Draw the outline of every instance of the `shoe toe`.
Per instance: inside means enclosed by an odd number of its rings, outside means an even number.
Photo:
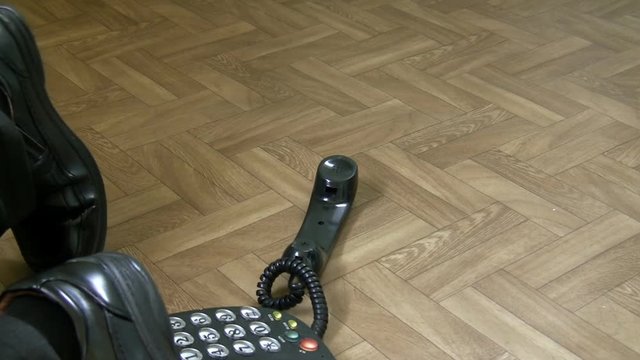
[[[62,306],[73,320],[79,342],[86,360],[101,359],[177,359],[173,346],[168,316],[161,297],[150,276],[136,260],[126,255],[113,253],[102,253],[72,260],[10,287],[7,292],[26,291],[36,291]]]

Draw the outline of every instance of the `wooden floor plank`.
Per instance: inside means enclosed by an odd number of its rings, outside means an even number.
[[[325,25],[317,25],[301,32],[290,35],[286,35],[282,37],[267,41],[251,46],[234,51],[232,55],[242,61],[248,61],[271,53],[317,40],[330,35],[336,31]]]
[[[367,24],[353,20],[353,15],[349,14],[342,15],[343,12],[341,8],[336,9],[335,4],[330,4],[328,5],[317,2],[304,2],[293,6],[297,11],[308,16],[316,19],[342,32],[355,40],[361,41],[378,34],[376,30]],[[384,18],[379,20],[384,22]]]
[[[494,237],[463,253],[424,272],[409,280],[409,283],[436,301],[442,301],[457,292],[471,285],[477,281],[495,272],[529,253],[541,248],[555,240],[557,236],[532,222],[524,222]]]
[[[293,63],[291,66],[297,70],[325,83],[329,84],[364,104],[369,107],[375,106],[392,99],[385,93],[358,81],[353,78],[348,76],[328,65],[314,58]]]
[[[489,101],[498,105],[512,113],[542,126],[548,126],[564,119],[562,115],[556,113],[533,101],[502,88],[498,85],[487,81],[478,77],[473,74],[462,74],[464,75],[450,79],[449,82],[461,88],[467,89],[475,93]]]
[[[413,243],[380,259],[379,262],[397,275],[405,279],[410,279],[435,266],[467,251],[511,228],[527,220],[523,216],[500,204],[495,204],[459,221],[433,233],[428,236]]]
[[[362,360],[366,359],[377,360],[384,360],[389,359],[367,342],[362,342],[347,350],[340,353],[339,352],[335,359],[342,360]]]
[[[640,189],[637,185],[640,181],[640,173],[638,171],[623,165],[605,156],[598,156],[582,164],[583,167],[603,177],[608,180],[625,187],[629,190],[639,194]]]
[[[619,146],[611,150],[606,152],[605,155],[614,159],[629,167],[638,167],[640,164],[640,138],[637,138]]]
[[[327,294],[338,298],[331,312],[361,335],[367,342],[384,354],[388,354],[390,359],[409,358],[427,356],[433,359],[452,359],[452,358],[417,331],[413,329],[380,305],[344,280],[339,279],[329,283],[326,287]],[[353,322],[353,313],[364,312],[360,317],[364,318],[366,322]],[[378,329],[377,324],[384,322],[387,326]]]
[[[640,355],[586,322],[577,316],[545,297],[534,289],[527,286],[505,272],[501,271],[473,285],[476,289],[496,303],[526,322],[534,328],[557,342],[583,359],[639,359]]]
[[[565,144],[571,140],[587,134],[613,122],[613,119],[591,110],[587,110],[576,115],[550,126],[544,128],[540,131],[517,139],[504,145],[499,149],[517,158],[525,161]]]
[[[109,0],[9,0],[28,21],[42,55],[46,90],[61,117],[87,146],[98,165],[108,199],[106,250],[124,252],[140,259],[154,276],[170,312],[208,306],[255,305],[256,281],[266,265],[278,258],[296,237],[305,216],[318,167],[324,156],[340,154],[352,157],[359,166],[357,196],[321,280],[326,289],[330,320],[324,342],[338,359],[467,359],[506,360],[529,359],[639,359],[640,276],[638,245],[640,233],[640,2],[631,0]],[[30,273],[10,230],[0,238],[0,290]],[[10,118],[33,99],[0,86],[0,109]],[[312,307],[307,301],[290,311],[304,322],[312,322]],[[8,70],[23,79],[33,78],[32,68],[13,62]],[[80,167],[64,176],[85,187]],[[284,290],[284,281],[277,281],[275,291]]]
[[[243,227],[253,222],[288,208],[291,204],[275,193],[270,191],[253,198],[190,222],[174,230],[166,232],[145,240],[135,245],[154,261],[158,261],[185,250]],[[238,214],[248,214],[248,209],[252,217],[238,217]],[[176,237],[180,238],[180,244],[175,242]]]
[[[224,154],[230,156],[252,149],[265,141],[273,141],[302,129],[320,124],[337,114],[302,97],[294,97],[283,103],[270,104],[257,109],[213,122],[207,124],[190,132]]]
[[[559,79],[544,85],[548,88],[558,93],[560,93],[581,103],[586,106],[588,106],[632,127],[640,128],[640,123],[637,109],[605,96],[592,91],[563,79]]]
[[[566,183],[548,175],[526,163],[517,160],[500,151],[489,151],[474,158],[475,161],[496,172],[517,184],[541,197],[566,209],[577,216],[590,221],[595,219],[608,212],[610,209],[607,205],[587,195]]]
[[[395,171],[377,160],[366,154],[358,154],[354,158],[358,163],[361,170],[361,176],[362,180],[391,199],[396,201],[402,206],[414,213],[424,220],[437,227],[445,226],[460,219],[465,216],[463,212]],[[395,186],[389,186],[390,181]]]
[[[513,264],[506,268],[510,272],[533,287],[538,288],[586,262],[605,251],[619,244],[640,232],[640,223],[616,211],[612,212],[588,224],[568,235]],[[603,234],[596,238],[593,233]]]
[[[202,216],[203,215],[182,199],[174,202],[144,214],[119,225],[112,226],[107,229],[107,236],[109,240],[106,245],[106,249],[113,250],[128,246],[174,229],[179,227],[190,221]]]
[[[204,214],[208,214],[215,211],[220,210],[237,202],[226,190],[216,185],[194,169],[181,159],[172,153],[165,147],[157,143],[153,143],[130,151],[129,154],[157,177],[162,177],[166,185],[199,211]],[[206,193],[206,197],[201,195]]]
[[[264,185],[233,162],[194,136],[188,133],[185,133],[168,138],[162,141],[162,145],[205,177],[219,187],[223,189],[238,201],[245,200],[264,192],[268,190]]]
[[[592,43],[580,38],[571,36],[555,41],[551,42],[525,52],[516,54],[505,59],[502,59],[494,63],[494,66],[509,74],[516,74],[532,68],[538,65],[543,64],[552,60],[557,59],[589,46]]]
[[[493,201],[481,193],[473,189],[464,183],[449,175],[445,172],[429,164],[410,154],[404,152],[396,146],[389,144],[367,151],[373,158],[388,166],[412,181],[461,210],[469,214],[489,206]]]
[[[131,158],[128,154],[121,150],[98,132],[90,128],[86,128],[79,131],[78,134],[89,147],[101,170],[102,174],[106,177],[127,194],[131,194],[148,188],[158,183],[158,180],[153,176],[143,167]]]
[[[324,156],[328,156],[337,153],[351,155],[368,150],[387,143],[414,132],[428,127],[436,122],[433,118],[416,111],[411,111],[395,118],[392,118],[387,121],[375,123],[369,126],[363,126],[357,133],[345,136],[313,148],[313,150]]]
[[[284,210],[268,216],[246,226],[225,234],[221,236],[168,257],[158,262],[158,266],[170,277],[176,282],[181,283],[191,280],[205,273],[216,269],[233,259],[243,256],[248,252],[268,246],[284,238],[288,238],[296,234],[304,215],[301,210],[291,207]]]
[[[484,333],[489,334],[490,338],[520,359],[572,359],[576,360],[580,358],[554,341],[538,331],[473,288],[468,288],[440,303],[455,315]]]
[[[616,183],[612,182],[597,174],[580,166],[575,168],[570,169],[558,175],[558,178],[567,183],[574,186],[580,186],[583,192],[622,212],[637,220],[640,220],[640,195],[629,190],[623,186]]]
[[[519,117],[514,117],[471,134],[454,140],[431,150],[423,152],[418,156],[436,166],[442,168],[446,168],[496,147],[528,134],[538,129],[537,125]]]
[[[43,50],[42,55],[48,66],[52,67],[69,79],[85,91],[90,92],[97,91],[111,86],[114,83],[84,62],[79,60],[65,49],[61,46],[53,46]]]
[[[387,310],[393,313],[404,322],[420,333],[451,356],[458,359],[491,359],[504,352],[502,348],[452,314],[432,300],[422,294],[379,264],[372,263],[346,276],[346,280],[356,288],[371,298]],[[420,312],[413,312],[411,308],[421,308]],[[375,284],[387,284],[384,288]]]
[[[451,104],[426,91],[420,89],[411,84],[407,83],[378,70],[375,70],[358,75],[358,78],[371,85],[382,90],[398,99],[404,103],[434,118],[442,121],[453,117],[457,115],[462,115],[463,111]]]
[[[109,226],[115,226],[126,221],[171,203],[179,199],[180,197],[164,185],[159,184],[150,188],[125,197],[110,203],[109,206],[111,210],[107,219]]]
[[[465,90],[454,87],[439,79],[419,71],[408,65],[401,62],[397,62],[383,67],[382,70],[386,73],[400,80],[402,80],[420,89],[431,93],[435,96],[459,108],[464,111],[468,112],[487,105],[487,103],[471,93],[465,91]]]
[[[517,76],[535,83],[541,85],[566,75],[602,60],[614,55],[614,51],[596,45],[592,45],[582,49],[558,58],[541,63],[518,73]]]
[[[319,104],[326,107],[339,114],[344,116],[367,109],[367,107],[359,101],[340,90],[335,88],[331,84],[312,77],[290,67],[284,67],[270,73],[271,78],[283,83],[286,83]]]
[[[640,317],[630,312],[606,297],[601,297],[582,308],[577,313],[578,315],[598,328],[629,347],[635,351],[640,353],[640,344],[638,343],[636,334],[640,331]]]
[[[546,40],[511,25],[475,12],[471,10],[463,9],[465,10],[459,10],[451,15],[458,20],[471,23],[486,30],[488,30],[519,43],[526,47],[531,48],[537,47],[544,44]]]
[[[100,132],[121,148],[126,150],[155,141],[163,139],[169,136],[178,134],[221,118],[227,117],[238,113],[242,110],[207,90],[198,93],[139,112],[135,111],[120,118],[112,118],[94,126],[94,128]]]
[[[430,21],[424,17],[420,17],[413,13],[414,8],[405,9],[395,6],[389,6],[385,5],[372,10],[373,13],[384,19],[406,27],[414,30],[442,44],[449,44],[462,38],[461,34],[441,26],[438,24]]]
[[[585,221],[577,217],[566,210],[528,191],[499,175],[472,161],[468,160],[448,168],[448,172],[486,194],[524,215],[534,222],[558,235],[565,235],[586,223]]]
[[[438,43],[414,32],[400,29],[401,30],[392,30],[366,40],[353,47],[341,49],[332,53],[321,57],[320,59],[350,75],[355,75],[404,58],[437,47]]]
[[[622,306],[636,315],[640,316],[640,297],[638,296],[640,287],[640,276],[637,276],[632,279],[620,285],[614,289],[609,292],[606,296]]]
[[[640,235],[636,235],[592,259],[540,288],[541,292],[565,308],[576,311],[618,285],[632,278],[640,272]]]
[[[394,141],[394,144],[413,154],[419,154],[475,132],[509,119],[513,117],[513,115],[502,109],[493,105],[489,105],[458,117],[441,123],[420,131],[418,131]]]
[[[396,99],[371,108],[343,117],[335,117],[315,125],[298,131],[290,135],[291,138],[310,148],[314,148],[343,137],[353,134],[357,134],[362,127],[404,116],[410,115],[414,110]]]
[[[614,122],[579,138],[570,141],[538,156],[529,160],[530,164],[549,174],[554,175],[580,164],[626,141],[636,137],[640,134],[636,129],[619,122]],[[574,151],[579,148],[582,151]],[[567,154],[573,154],[569,157]]]

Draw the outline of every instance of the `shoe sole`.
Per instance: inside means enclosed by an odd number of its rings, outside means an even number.
[[[99,241],[95,244],[86,244],[80,243],[81,248],[77,249],[77,256],[89,255],[103,250],[105,245],[107,216],[106,196],[103,181],[96,162],[91,154],[84,144],[65,123],[55,109],[46,92],[44,71],[39,51],[36,46],[35,39],[22,16],[12,8],[0,6],[0,10],[11,23],[5,23],[4,27],[13,38],[22,58],[29,64],[28,68],[34,71],[29,78],[30,86],[27,90],[34,95],[39,105],[46,113],[56,131],[60,133],[59,141],[64,141],[76,154],[88,172],[91,184],[95,184],[95,203],[98,219],[97,223],[99,228],[98,237]],[[79,199],[83,198],[72,185],[74,195]],[[32,264],[35,268],[44,267],[37,264]],[[51,136],[47,136],[47,141],[53,141]],[[1,16],[0,21],[5,21]],[[14,28],[18,32],[12,31]]]

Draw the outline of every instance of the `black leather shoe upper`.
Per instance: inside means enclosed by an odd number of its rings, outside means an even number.
[[[174,360],[178,358],[173,347],[172,337],[167,313],[161,298],[151,278],[137,261],[123,254],[103,253],[75,259],[11,286],[3,296],[15,292],[34,291],[63,306],[73,321],[83,360],[140,359],[158,360],[167,359]]]
[[[31,160],[37,200],[37,211],[12,228],[24,257],[33,268],[42,269],[61,263],[72,257],[87,255],[102,250],[106,231],[106,201],[103,184],[97,165],[86,147],[62,120],[54,108],[46,92],[43,68],[35,40],[23,19],[13,9],[0,6],[0,91],[0,97],[7,98],[11,109],[10,117],[24,133]]]

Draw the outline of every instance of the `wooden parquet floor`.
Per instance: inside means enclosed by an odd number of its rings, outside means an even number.
[[[336,152],[354,157],[362,171],[357,206],[323,277],[332,317],[326,341],[339,359],[457,359],[502,360],[525,359],[640,359],[640,0],[620,0],[14,0],[34,30],[45,60],[49,91],[60,113],[89,145],[104,174],[109,200],[108,248],[134,255],[150,268],[171,312],[197,307],[254,304],[255,283],[266,264],[278,257],[297,232],[305,211],[316,166],[322,157]],[[1,281],[5,286],[28,273],[9,234],[0,243]],[[310,309],[306,303],[294,312],[309,320]]]

